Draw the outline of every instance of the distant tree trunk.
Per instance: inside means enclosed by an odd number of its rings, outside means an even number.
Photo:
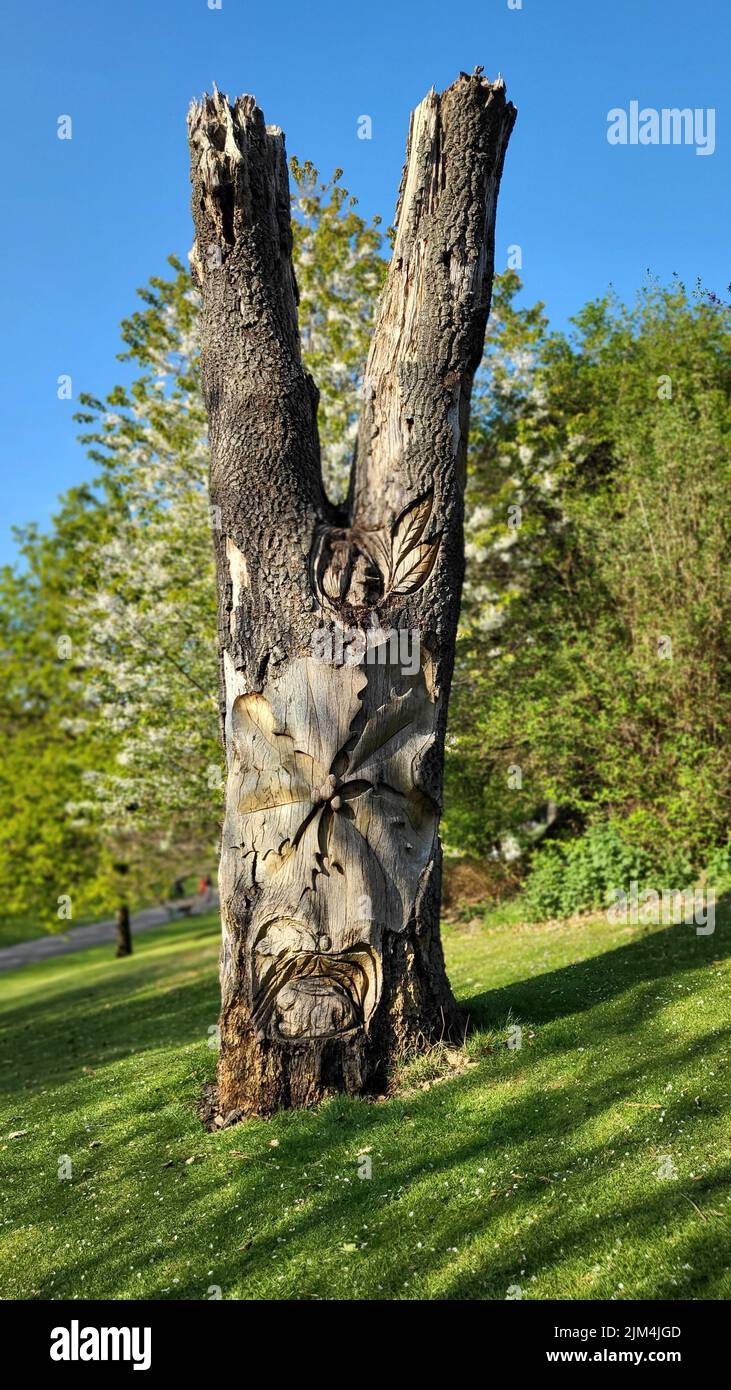
[[[217,92],[192,107],[189,118],[195,240],[190,262],[202,291],[202,373],[210,427],[210,491],[218,576],[222,723],[228,770],[219,882],[223,931],[218,1109],[248,1113],[313,1103],[333,1088],[353,1092],[386,1088],[397,1057],[460,1029],[439,937],[441,788],[446,717],[463,571],[463,491],[471,386],[482,352],[492,281],[495,207],[505,151],[515,116],[501,83],[463,74],[442,96],[432,90],[412,116],[397,217],[397,235],[366,370],[361,422],[347,510],[338,512],[323,493],[317,427],[317,389],[300,361],[285,141],[247,95],[230,103]]]
[[[120,904],[117,909],[116,916],[116,938],[117,944],[116,957],[122,957],[132,954],[132,944],[129,907],[125,904]]]

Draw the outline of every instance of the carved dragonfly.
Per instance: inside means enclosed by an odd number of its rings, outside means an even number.
[[[413,908],[421,875],[432,856],[437,823],[436,806],[419,786],[421,758],[433,737],[435,707],[420,672],[400,695],[387,690],[388,672],[382,668],[333,667],[306,657],[293,663],[279,681],[269,683],[268,696],[252,694],[239,697],[232,711],[233,742],[240,781],[237,808],[244,855],[259,894],[252,918],[253,1006],[256,1025],[281,1038],[321,1037],[368,1024],[380,997],[382,932],[403,929]],[[374,711],[366,718],[364,702]]]
[[[345,873],[367,853],[376,856],[382,872],[388,873],[389,864],[382,862],[394,828],[403,832],[387,851],[391,859],[396,845],[403,863],[431,848],[436,815],[434,806],[415,783],[416,765],[432,735],[434,707],[426,692],[422,673],[401,696],[393,694],[356,730],[362,715],[359,697],[368,678],[362,669],[333,668],[307,658],[293,664],[277,689],[277,711],[263,695],[246,695],[235,701],[232,718],[233,737],[241,779],[238,809],[245,822],[244,850],[257,856],[264,879],[282,871],[296,854],[306,860],[314,882],[319,874]]]

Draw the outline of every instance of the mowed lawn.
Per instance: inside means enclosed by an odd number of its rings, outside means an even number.
[[[0,976],[2,1069],[0,1293],[7,1299],[81,1298],[233,1299],[719,1299],[731,1297],[731,1144],[729,1139],[730,913],[720,909],[714,936],[696,936],[694,928],[610,927],[604,918],[559,925],[523,926],[516,908],[444,932],[451,979],[477,1027],[463,1050],[442,1050],[406,1069],[400,1092],[384,1102],[334,1098],[316,1111],[284,1114],[212,1135],[202,1131],[195,1111],[199,1092],[216,1068],[210,1041],[217,1014],[217,924],[208,918],[143,934],[131,959],[116,961],[106,946]]]

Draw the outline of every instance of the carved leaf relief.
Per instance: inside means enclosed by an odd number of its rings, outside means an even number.
[[[393,556],[396,561],[414,547],[421,538],[431,514],[433,503],[433,491],[406,507],[392,528],[392,544]]]
[[[432,542],[419,544],[401,559],[393,574],[392,593],[406,595],[416,591],[424,584],[430,575],[437,557],[441,536],[437,536]]]
[[[339,529],[329,528],[320,534],[316,548],[314,564],[315,583],[326,606],[337,608],[345,604],[358,608],[375,606],[383,598],[411,595],[425,584],[435,564],[441,541],[441,532],[426,540],[422,539],[433,510],[434,493],[431,491],[406,507],[390,529],[368,530],[363,528]]]

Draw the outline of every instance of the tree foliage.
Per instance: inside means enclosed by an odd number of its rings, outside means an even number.
[[[55,922],[56,894],[71,892],[75,904],[98,905],[102,896],[158,897],[172,877],[215,862],[223,778],[216,696],[215,595],[207,486],[207,438],[198,367],[198,296],[186,267],[172,256],[170,277],[154,277],[139,294],[143,305],[122,324],[123,360],[139,372],[128,386],[117,386],[103,401],[87,393],[80,398],[81,439],[96,469],[92,486],[67,493],[48,538],[29,528],[21,540],[27,569],[4,571],[6,656],[1,672],[9,793],[0,855],[7,913],[28,909],[47,923]],[[319,384],[323,471],[334,497],[344,490],[370,322],[384,271],[378,222],[361,219],[337,172],[329,183],[321,182],[313,165],[293,160],[293,229],[305,363]],[[56,639],[66,632],[74,656],[70,663],[56,653]],[[33,702],[24,690],[25,671],[33,664],[38,674]],[[39,820],[38,781],[47,781],[46,814]]]
[[[467,568],[447,750],[445,837],[450,854],[532,856],[539,910],[566,911],[595,902],[628,864],[644,874],[690,875],[727,850],[731,789],[731,592],[728,310],[675,285],[648,283],[630,307],[608,294],[584,306],[567,333],[552,332],[542,305],[520,306],[518,276],[497,276],[488,342],[474,397],[466,508]],[[23,565],[2,571],[0,703],[3,743],[0,881],[5,913],[27,912],[58,926],[58,896],[70,894],[76,915],[163,891],[171,876],[214,863],[223,777],[216,701],[215,604],[207,490],[206,423],[198,382],[198,298],[185,266],[171,257],[171,272],[141,290],[141,307],[122,325],[123,357],[137,375],[103,399],[81,397],[82,438],[96,469],[92,483],[66,493],[48,536],[29,526],[19,537]],[[310,164],[292,163],[294,239],[304,357],[319,388],[323,470],[332,497],[345,493],[374,306],[385,268],[379,222],[365,223],[336,175],[325,184]],[[558,812],[547,842],[535,847],[549,805]]]
[[[556,802],[567,835],[598,821],[609,824],[658,871],[669,861],[697,870],[728,833],[731,712],[729,452],[729,344],[727,316],[688,298],[682,286],[647,285],[630,308],[609,295],[584,306],[568,335],[551,333],[541,308],[516,309],[517,277],[504,276],[500,286],[470,458],[469,553],[472,579],[465,602],[452,735],[447,830],[450,844],[485,854],[508,832],[529,845],[537,806]]]

